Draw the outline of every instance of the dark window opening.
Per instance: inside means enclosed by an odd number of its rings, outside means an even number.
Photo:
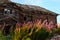
[[[4,9],[4,13],[6,14],[9,14],[10,12],[10,10],[6,9]]]
[[[27,17],[24,17],[24,21],[28,20],[27,19]]]
[[[4,9],[4,14],[7,14],[7,9]]]
[[[12,14],[12,10],[10,10],[10,14]]]
[[[7,14],[7,11],[5,11],[5,14]]]
[[[14,10],[4,9],[4,14],[12,14],[16,12]]]

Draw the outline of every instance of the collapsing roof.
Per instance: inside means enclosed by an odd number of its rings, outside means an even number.
[[[20,4],[12,2],[3,2],[5,3],[0,3],[0,6],[3,6],[1,5],[5,6],[9,5],[9,4],[13,6],[15,9],[15,5],[17,9],[27,12],[33,12],[34,13],[35,12],[40,13],[41,11],[46,13],[42,13],[44,14],[48,14],[55,15],[59,15],[54,12],[48,10],[39,6],[28,5]]]
[[[20,7],[26,10],[23,11],[34,11],[32,12],[36,11],[38,13],[42,12],[40,11],[45,12],[45,14],[47,14],[58,15],[57,13],[51,11],[46,9],[39,6],[27,5],[25,5],[21,4]],[[17,3],[17,5],[18,5],[18,4]]]

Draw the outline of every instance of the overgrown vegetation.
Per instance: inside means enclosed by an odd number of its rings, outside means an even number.
[[[0,30],[0,40],[49,40],[47,39],[51,37],[55,35],[53,34],[60,34],[60,28],[56,28],[54,27],[55,25],[54,26],[52,21],[48,23],[47,20],[43,21],[43,22],[42,24],[41,20],[37,20],[34,22],[30,21],[26,23],[23,23],[21,27],[21,24],[17,22],[16,25],[16,27],[14,31],[12,33],[12,29],[10,27],[10,34],[6,35],[3,34],[2,30]]]

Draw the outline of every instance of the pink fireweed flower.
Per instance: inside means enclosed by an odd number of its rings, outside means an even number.
[[[22,29],[26,29],[27,28],[27,24],[24,22],[22,25]]]
[[[20,27],[20,23],[18,21],[16,24],[17,27]]]
[[[16,24],[16,30],[20,32],[20,23],[18,21]]]
[[[22,25],[23,28],[26,24],[25,21]]]
[[[41,25],[41,20],[37,20],[37,24],[40,25]]]
[[[50,31],[54,26],[53,22],[52,21],[48,24],[46,24],[47,31]]]
[[[46,28],[49,24],[47,21],[45,24]]]
[[[32,21],[30,21],[26,23],[27,29],[27,30],[31,28],[33,26]]]
[[[46,24],[47,20],[44,20],[42,24],[40,25],[44,27],[45,25],[46,27]]]
[[[34,27],[39,27],[39,20],[36,20],[34,24]]]
[[[52,29],[54,27],[54,23],[51,21],[49,24],[50,28]]]
[[[34,27],[35,28],[37,28],[35,32],[39,31],[42,27],[41,24],[41,20],[37,20],[36,22],[35,20]]]
[[[41,20],[38,20],[37,23],[37,27],[40,28],[41,28],[41,23],[42,25]]]

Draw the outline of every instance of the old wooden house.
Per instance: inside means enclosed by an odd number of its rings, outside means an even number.
[[[47,22],[53,21],[54,24],[57,24],[57,15],[59,15],[55,13],[44,8],[38,6],[28,5],[20,4],[12,2],[9,0],[0,0],[0,25],[4,25],[2,26],[6,25],[4,26],[13,25],[17,23],[15,22],[21,22],[21,23],[29,21],[34,21],[38,19],[38,20],[41,19],[42,21],[47,19],[49,21]]]

